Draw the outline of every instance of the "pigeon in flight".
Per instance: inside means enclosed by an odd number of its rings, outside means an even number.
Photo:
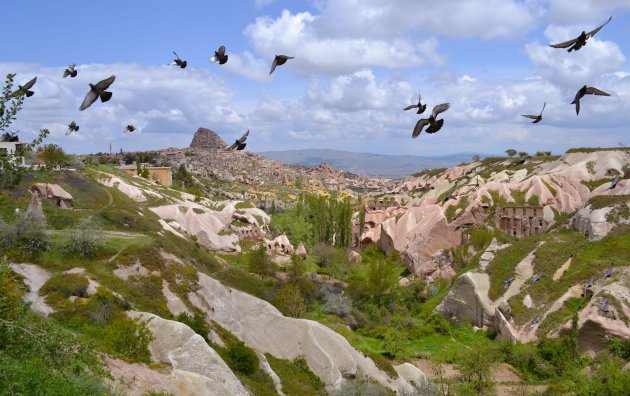
[[[537,274],[532,281],[531,285],[533,285],[537,283],[541,277],[542,276],[542,272],[541,272]]]
[[[247,130],[243,136],[239,139],[236,140],[235,143],[228,147],[227,150],[231,150],[235,149],[238,150],[242,150],[245,148],[246,144],[245,142],[249,134],[249,130]]]
[[[611,265],[604,274],[602,278],[603,279],[605,279],[611,276],[613,271],[613,265]]]
[[[602,302],[602,305],[600,309],[602,312],[607,313],[609,312],[609,302],[607,298],[604,298]]]
[[[38,77],[35,77],[23,85],[18,85],[18,90],[17,90],[7,97],[7,99],[19,96],[20,95],[25,93],[26,97],[31,97],[34,93],[34,92],[30,90],[36,82],[37,78]]]
[[[444,122],[444,119],[436,120],[437,115],[445,111],[450,107],[450,103],[444,103],[438,105],[434,107],[431,115],[429,118],[420,119],[417,123],[414,129],[412,134],[412,138],[416,138],[421,133],[424,126],[429,125],[426,131],[428,133],[434,133],[440,130]]]
[[[575,105],[576,111],[576,115],[579,115],[580,107],[580,99],[587,94],[591,94],[601,96],[611,96],[611,95],[603,91],[593,87],[588,87],[585,85],[579,89],[575,96],[574,101],[570,103]]]
[[[405,111],[415,108],[417,108],[417,114],[422,114],[425,110],[427,106],[425,103],[424,106],[421,102],[421,95],[419,92],[418,102],[417,104],[411,105],[408,106],[403,109]]]
[[[228,60],[228,56],[225,52],[225,46],[221,45],[219,48],[215,53],[210,59],[210,62],[219,62],[219,64],[225,64]]]
[[[182,61],[178,55],[177,55],[175,51],[173,51],[174,56],[175,54],[176,59],[171,63],[168,65],[176,65],[183,69],[186,68],[187,64],[187,61],[183,60]]]
[[[65,78],[69,76],[72,78],[76,77],[78,73],[76,69],[75,70],[76,64],[71,64],[65,69],[63,74],[63,78]]]
[[[16,132],[6,132],[2,134],[0,138],[0,142],[18,142],[19,140],[19,138]]]
[[[592,37],[607,24],[612,20],[612,15],[605,23],[593,30],[588,33],[584,31],[576,38],[562,43],[550,45],[550,47],[557,48],[565,48],[569,47],[568,52],[575,50],[576,51],[583,47],[586,43],[587,39]]]
[[[593,274],[585,286],[587,288],[593,287],[592,286],[594,281],[594,277],[595,277]]]
[[[89,107],[100,97],[102,103],[106,102],[111,99],[113,93],[105,90],[114,82],[116,77],[113,75],[99,82],[95,85],[90,83],[90,91],[86,95],[79,109],[82,111]]]
[[[525,117],[535,120],[531,123],[537,123],[541,121],[542,119],[542,114],[546,106],[546,102],[545,102],[541,111],[539,115],[523,115],[521,116]]]
[[[283,55],[275,55],[275,57],[272,63],[271,69],[269,73],[271,75],[277,66],[285,64],[287,60],[292,59],[295,57]]]
[[[616,186],[620,178],[620,175],[618,174],[617,173],[614,179],[609,188],[610,189],[614,189]]]
[[[68,131],[66,132],[66,136],[74,132],[78,132],[79,131],[79,127],[75,121],[73,120],[68,126]]]
[[[136,129],[136,127],[130,124],[128,124],[125,128],[124,133],[131,133],[135,131]]]

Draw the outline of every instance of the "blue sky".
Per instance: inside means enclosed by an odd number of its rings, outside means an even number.
[[[126,151],[187,146],[198,126],[213,129],[229,142],[251,129],[247,150],[258,151],[300,148],[327,148],[378,153],[435,156],[461,152],[500,153],[509,148],[562,152],[570,147],[630,145],[630,69],[626,58],[630,51],[630,0],[442,0],[318,0],[308,1],[248,0],[227,2],[211,1],[129,1],[85,2],[30,0],[3,3],[3,24],[11,39],[4,40],[0,73],[18,72],[18,83],[38,75],[35,95],[27,100],[12,130],[19,130],[23,141],[45,126],[53,132],[46,142],[59,143],[66,151],[80,153],[108,150],[109,143]],[[418,89],[430,107],[443,102],[451,103],[441,132],[411,140],[411,132],[419,116],[401,109],[416,100]],[[94,83],[116,73],[112,100],[105,104],[98,102],[84,112],[77,111],[90,82]],[[549,43],[563,41],[603,23],[611,14],[614,19],[577,53],[547,47]],[[579,118],[570,104],[577,89],[586,84],[612,93],[612,97],[585,97]],[[226,45],[230,61],[222,66],[207,61],[220,44]],[[296,56],[269,76],[269,67],[276,52]],[[532,125],[519,114],[537,114],[546,100],[547,106],[542,123]],[[190,65],[184,70],[168,65],[173,49]],[[80,74],[74,79],[60,77],[69,63],[76,63]],[[76,134],[65,136],[66,125],[75,119],[82,129]],[[122,133],[125,124],[132,123],[140,129],[130,136]]]

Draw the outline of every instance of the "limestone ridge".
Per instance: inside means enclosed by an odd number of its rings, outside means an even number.
[[[203,150],[210,151],[224,149],[227,145],[216,132],[206,128],[199,128],[195,133],[190,146],[191,149]]]

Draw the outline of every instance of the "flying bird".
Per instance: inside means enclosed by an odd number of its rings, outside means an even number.
[[[73,78],[77,76],[78,73],[76,69],[75,70],[76,64],[71,64],[65,69],[63,74],[63,78],[65,78],[69,76]]]
[[[8,96],[7,99],[19,96],[21,94],[25,94],[27,98],[28,97],[31,97],[34,93],[34,92],[30,90],[36,82],[37,78],[38,77],[35,77],[23,85],[18,85],[18,90],[17,90]]]
[[[425,110],[427,106],[425,103],[424,106],[421,102],[421,94],[419,93],[418,99],[418,103],[413,105],[409,105],[402,110],[406,111],[415,108],[417,108],[417,114],[422,114]]]
[[[610,265],[610,266],[604,274],[602,278],[603,279],[605,279],[611,276],[613,271],[613,265]]]
[[[1,135],[0,140],[2,142],[18,142],[19,140],[19,138],[16,132],[6,132]]]
[[[523,115],[521,116],[525,117],[535,120],[531,123],[537,123],[541,121],[542,119],[542,114],[546,106],[546,102],[545,102],[541,111],[539,115]]]
[[[428,133],[434,133],[440,130],[444,123],[444,119],[436,120],[437,115],[445,111],[450,107],[450,103],[444,103],[435,106],[430,117],[421,119],[417,123],[412,134],[412,138],[416,138],[421,133],[424,126],[429,125],[426,131]]]
[[[540,315],[537,315],[532,321],[530,327],[531,328],[532,328],[539,323],[540,323],[541,318]]]
[[[219,62],[219,64],[225,64],[228,60],[228,56],[225,52],[225,46],[221,45],[217,51],[215,51],[215,55],[210,58],[210,62]]]
[[[175,51],[173,51],[174,56],[175,54],[176,59],[171,63],[168,65],[176,65],[183,69],[186,68],[187,64],[187,61],[183,60],[182,61],[178,55],[177,55]]]
[[[616,186],[620,178],[620,175],[618,174],[617,173],[614,179],[609,188],[610,189],[614,189]]]
[[[593,30],[588,33],[584,31],[576,38],[562,43],[550,45],[550,47],[557,48],[564,48],[571,47],[566,51],[570,52],[574,50],[576,51],[583,47],[586,43],[588,39],[592,37],[607,24],[612,20],[612,15],[605,23]]]
[[[275,57],[272,63],[271,69],[269,73],[271,75],[277,66],[285,64],[287,60],[292,59],[295,57],[283,55],[275,55]]]
[[[514,279],[513,277],[511,278],[510,278],[504,281],[503,284],[504,289],[510,288],[509,287],[512,283]]]
[[[537,274],[532,281],[531,285],[533,285],[538,282],[542,275],[542,272],[541,272]]]
[[[247,130],[243,136],[239,139],[235,140],[237,141],[227,148],[227,150],[231,150],[235,149],[238,150],[242,150],[245,148],[246,144],[245,142],[249,134],[249,130]]]
[[[575,105],[576,111],[576,115],[579,115],[580,107],[580,99],[587,94],[591,94],[601,96],[611,96],[611,95],[603,91],[593,87],[588,87],[585,85],[579,89],[575,96],[574,101],[570,103]]]
[[[609,302],[607,298],[604,298],[602,302],[602,304],[601,308],[600,308],[602,312],[607,313],[609,312]]]
[[[128,124],[125,128],[124,133],[131,133],[135,131],[136,129],[136,127],[130,124]]]
[[[74,132],[78,132],[79,131],[79,127],[75,121],[73,120],[68,126],[68,130],[66,133],[66,135],[68,135]]]
[[[108,78],[101,81],[96,84],[89,84],[90,90],[86,95],[79,109],[82,111],[86,109],[92,105],[99,96],[102,103],[109,101],[112,96],[112,92],[106,91],[106,90],[114,81],[116,77],[113,75]]]
[[[592,287],[594,280],[595,277],[596,276],[592,275],[588,282],[585,286],[585,288],[589,288]]]

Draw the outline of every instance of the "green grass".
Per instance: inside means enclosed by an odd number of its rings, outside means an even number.
[[[551,234],[546,237],[547,242],[538,249],[534,261],[534,273],[543,271],[543,275],[537,284],[528,288],[510,300],[513,316],[517,324],[525,324],[545,308],[531,310],[521,306],[521,301],[525,294],[530,294],[535,306],[541,307],[543,303],[547,309],[551,303],[559,298],[572,286],[585,284],[593,274],[597,280],[611,264],[617,266],[626,265],[630,252],[630,232],[624,227],[620,227],[620,229],[612,232],[600,241],[590,242],[580,234],[574,231],[568,230]],[[554,273],[561,265],[565,263],[571,253],[575,254],[570,267],[556,283],[552,278]],[[498,280],[493,279],[498,284]]]
[[[626,203],[630,202],[630,195],[613,195],[609,196],[603,195],[592,197],[589,201],[592,209],[598,209],[606,207],[610,207],[615,206],[619,204]]]
[[[581,183],[589,188],[590,192],[594,190],[598,187],[602,185],[607,183],[611,183],[613,179],[611,178],[602,178],[604,179],[600,179],[589,181],[582,180]]]
[[[601,151],[629,151],[630,147],[616,147],[602,148],[599,147],[595,148],[572,148],[567,150],[566,153],[589,153]]]
[[[457,205],[452,205],[448,206],[445,212],[445,216],[450,224],[451,220],[452,221],[456,214],[457,210],[461,209],[463,214],[463,212],[468,206],[469,204],[468,197],[464,196],[459,199]]]
[[[584,298],[570,298],[565,301],[561,309],[550,314],[546,318],[539,326],[537,330],[537,336],[542,337],[548,336],[549,332],[556,329],[571,319],[571,317],[577,310],[578,306],[586,307],[588,300]]]
[[[292,362],[288,360],[277,358],[269,354],[264,354],[274,372],[279,376],[282,386],[282,391],[287,395],[300,395],[309,396],[326,395],[323,382],[311,371],[304,359],[297,359]]]
[[[426,169],[416,173],[412,174],[413,177],[418,177],[425,176],[428,178],[435,176],[437,176],[445,172],[447,168],[436,168],[432,169]]]
[[[495,300],[504,294],[503,282],[507,279],[513,276],[514,269],[519,262],[528,255],[531,251],[535,249],[538,243],[543,237],[540,235],[537,235],[512,242],[512,245],[497,252],[494,259],[487,266],[486,271],[490,276],[490,283],[489,296],[491,300]]]

